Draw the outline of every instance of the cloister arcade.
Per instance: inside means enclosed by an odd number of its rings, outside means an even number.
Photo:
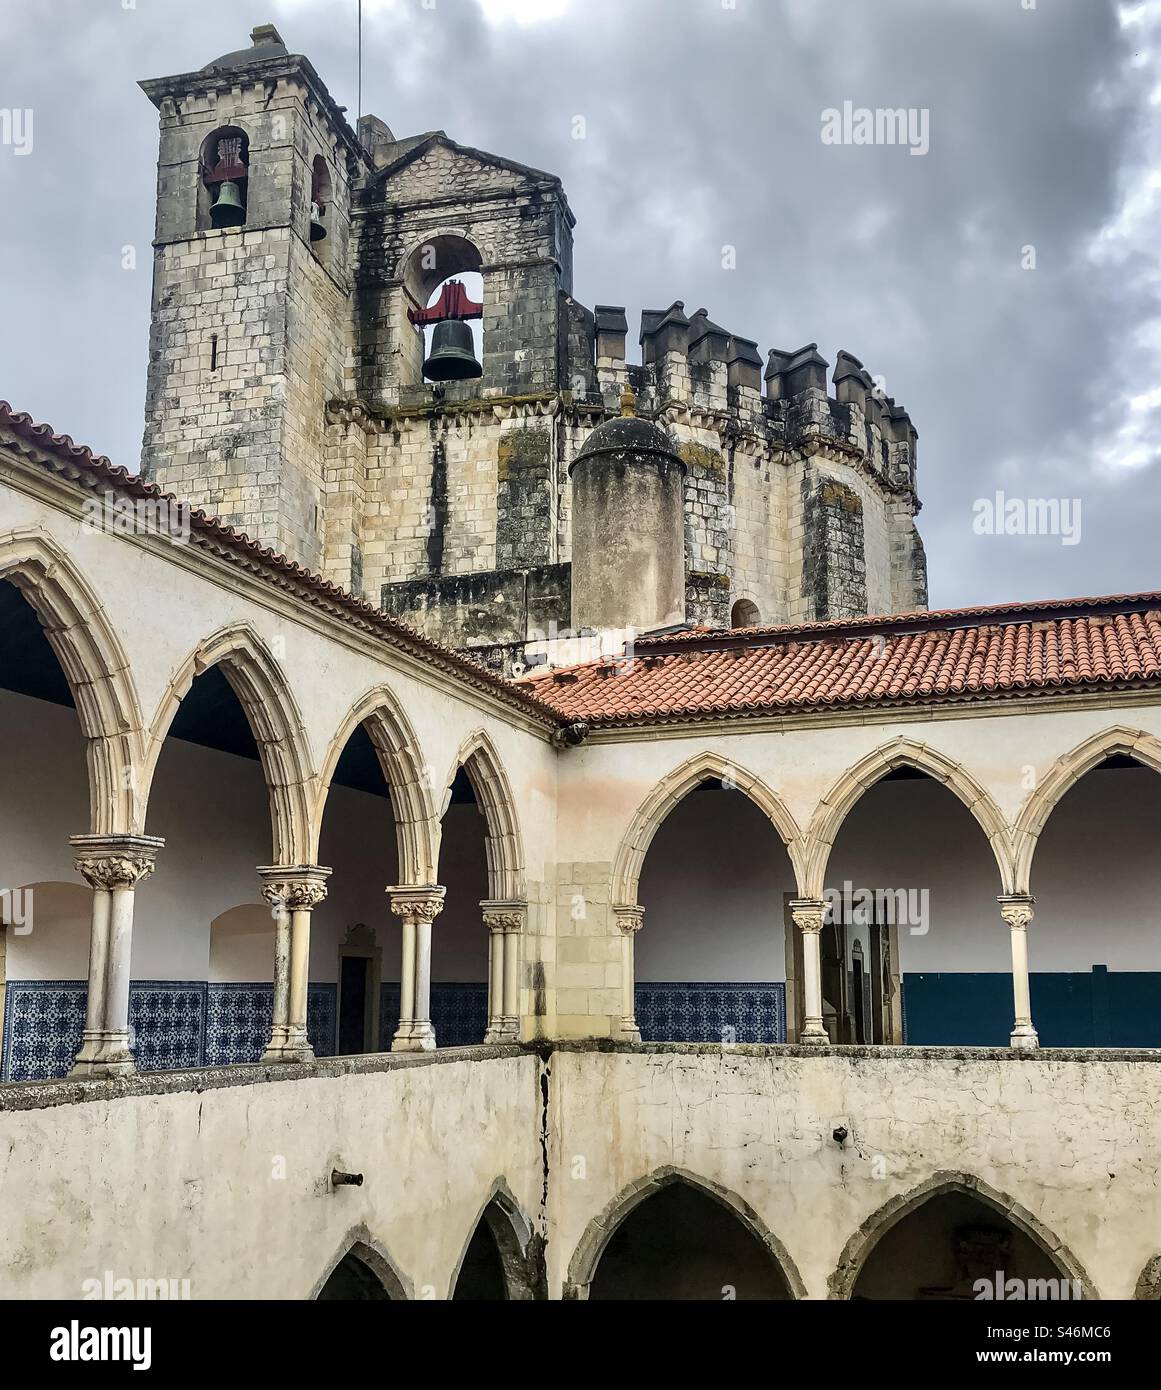
[[[10,529],[0,534],[0,708],[7,737],[0,854],[4,1022],[0,1125],[33,1127],[14,1161],[10,1223],[41,1229],[35,1158],[51,1109],[55,1148],[76,1153],[75,1182],[109,1197],[85,1231],[90,1263],[124,1247],[123,1190],[93,1174],[106,1107],[141,1088],[145,1146],[177,1154],[188,1181],[215,1195],[187,1233],[179,1216],[153,1234],[218,1294],[245,1296],[240,1263],[221,1248],[277,1226],[269,1273],[278,1297],[959,1297],[979,1259],[1000,1253],[1014,1278],[1078,1280],[1087,1294],[1135,1288],[1151,1258],[1135,1175],[1109,1197],[1125,1255],[1086,1238],[1081,1192],[1121,1162],[1147,1186],[1152,1140],[1118,1117],[1148,1110],[1152,1054],[1113,1051],[1158,1045],[1157,835],[1161,812],[1161,703],[1149,694],[998,704],[985,710],[834,711],[797,722],[725,719],[670,729],[600,728],[583,737],[537,699],[284,574],[151,538],[88,533],[32,489],[4,494]],[[244,1164],[296,1149],[286,1188],[253,1172],[244,1213],[200,1140],[204,1121],[243,1154],[248,1133],[279,1134]],[[1075,1201],[1060,1189],[1056,1126],[1079,1148]],[[960,1169],[939,1124],[949,1104],[974,1135]],[[328,1174],[370,1169],[364,1196],[335,1195]],[[814,1249],[802,1222],[818,1200],[824,1240]],[[896,1170],[862,1180],[874,1154],[894,1156]],[[51,1257],[36,1276],[50,1292],[63,1276]],[[783,1172],[816,1195],[795,1206]],[[675,1133],[670,1107],[697,1119]]]
[[[95,597],[67,558],[45,538],[10,540],[3,583],[4,697],[15,774],[10,785],[47,789],[12,815],[22,833],[6,837],[5,1077],[15,1079],[63,1075],[74,1043],[80,1071],[132,1068],[124,1033],[132,1027],[145,1066],[175,1067],[551,1037],[552,1022],[529,1007],[533,963],[525,946],[529,891],[517,799],[491,735],[476,727],[444,763],[426,755],[397,695],[383,683],[361,694],[330,736],[317,774],[285,664],[246,620],[222,625],[176,665],[151,720],[137,718],[131,668]],[[1161,996],[1160,866],[1149,850],[1161,828],[1161,743],[1147,731],[1116,723],[1061,753],[1009,815],[966,765],[904,734],[886,740],[821,789],[806,816],[732,754],[707,749],[659,776],[625,826],[602,825],[612,879],[591,895],[593,911],[611,900],[616,927],[588,983],[609,998],[613,1035],[650,1041],[1065,1046],[1157,1046]],[[111,951],[94,962],[104,994],[92,991],[83,892],[70,867],[70,839],[99,905],[108,897]],[[1026,965],[1034,864],[1042,914],[1051,913]],[[1103,930],[1109,875],[1123,884],[1116,933]],[[116,923],[149,873],[135,939]],[[108,890],[102,836],[113,835],[122,878]],[[25,898],[37,914],[35,932],[16,921]]]

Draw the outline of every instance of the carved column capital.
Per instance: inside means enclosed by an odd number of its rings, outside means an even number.
[[[641,905],[619,905],[614,907],[614,912],[617,925],[622,934],[626,936],[633,936],[643,927],[644,909]]]
[[[390,907],[393,914],[412,923],[432,923],[443,909],[446,887],[439,885],[413,886],[388,886],[386,891],[390,896]]]
[[[314,865],[297,865],[293,866],[266,866],[257,868],[262,881],[261,894],[272,907],[281,907],[287,911],[313,910],[325,900],[327,893],[326,880],[332,872],[331,868]]]
[[[524,929],[526,910],[526,904],[518,901],[485,900],[480,903],[485,926],[493,933],[520,933]]]
[[[790,902],[792,919],[796,927],[804,933],[815,934],[821,933],[828,907],[824,900],[794,899]]]
[[[1015,894],[1011,895],[1001,895],[998,899],[1002,917],[1011,929],[1026,930],[1034,916],[1034,898],[1030,895]]]
[[[70,836],[70,844],[75,852],[75,867],[94,890],[109,891],[120,888],[133,888],[153,872],[158,851],[164,846],[164,840],[158,837],[130,835],[84,835]]]

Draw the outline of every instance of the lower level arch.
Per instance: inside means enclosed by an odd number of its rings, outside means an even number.
[[[805,1297],[805,1285],[785,1247],[767,1227],[751,1206],[740,1197],[718,1184],[667,1164],[627,1187],[586,1228],[571,1259],[563,1292],[565,1300],[588,1300],[602,1260],[624,1223],[652,1198],[676,1186],[682,1186],[711,1201],[727,1212],[764,1252],[791,1300]]]
[[[375,1240],[365,1226],[360,1225],[348,1233],[338,1251],[308,1296],[311,1301],[321,1300],[366,1301],[375,1300],[406,1301],[412,1298],[411,1282],[406,1280],[385,1248]]]
[[[1059,1277],[1076,1285],[1084,1299],[1096,1299],[1098,1294],[1074,1255],[1034,1214],[1010,1197],[990,1187],[975,1175],[962,1172],[939,1172],[911,1191],[892,1198],[871,1215],[847,1241],[836,1269],[829,1279],[829,1298],[843,1300],[854,1297],[857,1284],[878,1244],[895,1227],[937,1198],[954,1194],[968,1195],[977,1203],[992,1210],[1017,1232],[1026,1237],[1059,1273]]]

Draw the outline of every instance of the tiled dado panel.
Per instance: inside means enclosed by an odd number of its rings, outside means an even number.
[[[272,1023],[273,988],[271,984],[238,983],[216,984],[207,985],[207,1012],[204,1062],[206,1066],[257,1062],[270,1039]],[[337,987],[334,983],[308,984],[307,1029],[309,1038],[317,1056],[334,1056]]]
[[[144,1071],[257,1061],[270,1034],[272,1010],[272,984],[219,985],[200,982],[168,982],[140,981],[130,985],[130,1024],[137,1066]],[[35,1080],[66,1076],[79,1049],[84,1025],[87,988],[84,981],[9,981],[6,986],[2,1066],[0,1072],[4,1080]],[[308,996],[308,1031],[317,1055],[333,1055],[335,1041],[335,984],[310,985]]]
[[[785,986],[782,982],[761,983],[663,982],[659,983],[637,983],[635,991],[636,1019],[643,1041],[658,1042],[781,1043],[786,1041]]]
[[[487,984],[478,983],[436,983],[431,984],[431,1015],[438,1047],[468,1046],[482,1044],[487,1027],[488,995]],[[400,1000],[399,983],[387,982],[380,986],[380,1049],[388,1051],[399,1021]]]

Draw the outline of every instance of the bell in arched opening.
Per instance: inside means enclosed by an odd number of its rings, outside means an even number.
[[[465,380],[479,378],[483,373],[483,367],[475,357],[473,338],[470,326],[466,322],[456,319],[443,319],[436,323],[433,334],[431,352],[423,365],[424,376],[431,381]]]
[[[238,184],[233,181],[223,181],[218,185],[215,200],[210,211],[210,220],[213,228],[231,227],[241,225],[245,222],[245,209]]]

